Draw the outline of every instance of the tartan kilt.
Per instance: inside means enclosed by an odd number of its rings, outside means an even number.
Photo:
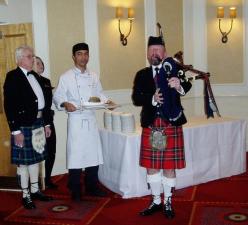
[[[162,128],[167,137],[167,145],[164,149],[158,150],[153,148],[151,144],[150,137],[152,131],[151,127],[142,129],[141,143],[140,158],[140,166],[147,168],[154,169],[180,169],[186,166],[184,149],[184,145],[183,132],[182,126],[173,126],[167,121],[160,119],[162,118],[158,118],[153,122],[153,127],[158,128]]]
[[[35,164],[42,161],[46,158],[47,154],[46,147],[45,145],[45,150],[41,153],[36,152],[33,148],[32,143],[32,130],[38,128],[42,127],[44,123],[42,118],[36,120],[32,126],[19,127],[21,131],[24,135],[24,147],[19,147],[14,144],[14,138],[12,134],[11,139],[11,162],[12,164],[21,165],[30,165]]]

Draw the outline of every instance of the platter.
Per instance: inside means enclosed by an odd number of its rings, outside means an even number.
[[[96,106],[102,106],[106,104],[103,102],[84,102],[83,105],[83,107],[88,107],[91,106],[89,107]]]
[[[117,107],[119,107],[119,105],[115,104],[108,104],[100,102],[96,103],[90,102],[85,103],[87,102],[85,102],[82,106],[83,111],[85,109],[94,109],[92,110],[101,109],[113,109]]]

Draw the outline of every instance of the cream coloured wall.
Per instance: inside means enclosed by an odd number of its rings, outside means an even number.
[[[242,0],[231,0],[227,1],[221,0],[208,0],[206,9],[207,11],[207,34],[208,70],[211,74],[211,79],[212,83],[218,84],[235,83],[241,83],[244,81],[243,58],[243,51],[244,47],[243,36],[243,21],[242,23],[243,11]],[[225,19],[222,18],[221,27],[224,31],[228,31],[230,26],[230,19],[227,19],[229,15],[229,7],[233,6],[237,6],[237,17],[238,18],[234,19],[233,28],[231,32],[228,36],[228,43],[221,43],[221,34],[218,28],[218,20],[216,17],[216,10],[217,6],[224,6],[225,12]]]
[[[11,24],[24,23],[28,23],[32,21],[32,14],[27,12],[31,12],[31,0],[21,0],[23,1],[17,0],[7,0],[8,4],[7,5],[2,3],[0,6],[0,23],[7,23]]]
[[[156,0],[156,2],[157,22],[161,24],[164,36],[167,51],[169,56],[173,56],[176,52],[183,50],[183,12],[182,7],[183,9],[183,4],[182,0],[165,1],[163,0]]]
[[[71,68],[73,64],[71,51],[72,47],[75,43],[84,41],[84,30],[83,7],[83,0],[70,0],[72,1],[64,0],[47,0],[48,27],[50,62],[51,80],[53,85],[57,85],[58,80],[60,75],[70,68]]]
[[[134,76],[137,71],[145,66],[146,59],[145,58],[144,17],[144,5],[143,0],[122,1],[104,0],[98,0],[98,12],[99,34],[99,44],[101,75],[101,79],[104,90],[123,89],[131,88],[133,83]],[[135,11],[135,18],[132,31],[128,38],[128,42],[126,46],[123,46],[120,41],[120,37],[118,29],[118,22],[115,18],[115,6],[129,7],[133,7]],[[128,20],[124,19],[121,24],[122,26],[122,30],[126,35],[127,31]],[[126,19],[127,17],[127,9],[123,12]]]

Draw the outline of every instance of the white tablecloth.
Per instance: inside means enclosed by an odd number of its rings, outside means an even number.
[[[245,146],[246,128],[246,124],[245,120],[225,118],[212,118],[208,119],[201,117],[189,119],[187,124],[183,126],[184,135],[186,162],[186,168],[176,171],[177,177],[177,183],[176,188],[178,189],[205,182],[235,175],[245,172],[246,166],[246,151]],[[103,148],[104,164],[100,166],[99,173],[99,179],[105,186],[114,192],[119,194],[124,198],[138,197],[150,194],[146,181],[146,169],[139,166],[140,141],[141,129],[138,129],[135,133],[127,134],[112,132],[101,128],[100,133]]]

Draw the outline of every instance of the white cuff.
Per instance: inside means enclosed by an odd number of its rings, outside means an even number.
[[[185,94],[185,92],[182,86],[180,86],[180,89],[176,91],[179,93],[184,96]]]
[[[22,133],[20,132],[22,131],[19,130],[11,132],[12,135],[16,135]]]
[[[154,95],[152,98],[152,105],[155,106],[157,105],[157,103],[154,99]]]

